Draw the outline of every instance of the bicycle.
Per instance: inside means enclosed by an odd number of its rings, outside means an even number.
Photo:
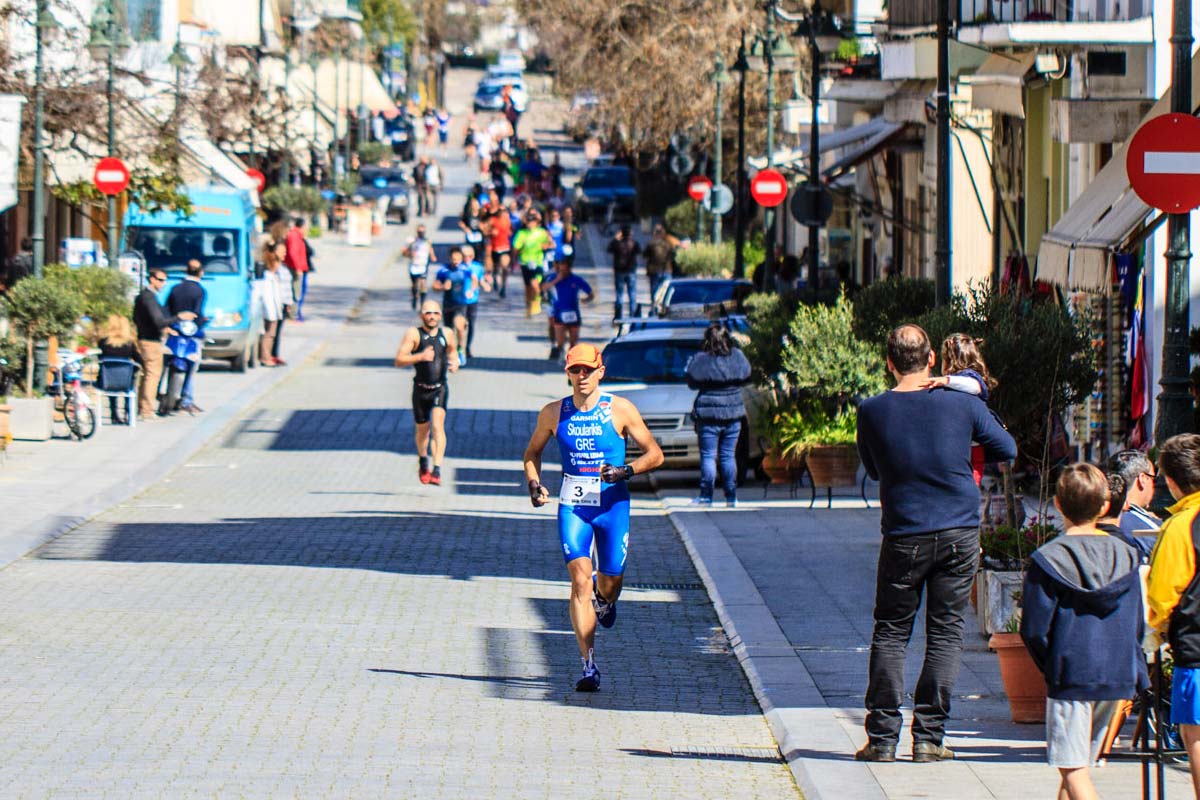
[[[81,441],[89,438],[94,435],[97,425],[96,413],[88,396],[83,387],[82,371],[85,357],[78,353],[60,353],[59,364],[55,370],[56,377],[55,383],[48,387],[54,399],[55,411],[61,413],[71,435]]]

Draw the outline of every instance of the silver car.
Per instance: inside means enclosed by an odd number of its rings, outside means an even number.
[[[611,340],[604,349],[605,389],[630,400],[639,410],[648,427],[663,451],[666,468],[694,468],[700,465],[700,453],[692,411],[697,392],[687,386],[686,373],[689,362],[701,349],[705,328],[692,326],[679,328],[661,327],[635,331]],[[743,387],[743,396],[749,417],[744,419],[737,452],[739,476],[745,476],[747,468],[763,454],[752,428],[757,411],[762,405],[760,392],[751,386]],[[631,440],[627,440],[627,452],[631,459],[641,453]]]

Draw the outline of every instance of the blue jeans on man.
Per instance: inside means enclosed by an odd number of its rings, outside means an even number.
[[[698,429],[701,463],[700,500],[712,502],[717,475],[718,460],[720,468],[726,502],[736,500],[737,473],[736,450],[741,428],[741,420],[698,420]]]
[[[628,308],[631,315],[636,311],[636,271],[631,271],[625,272],[614,272],[615,286],[615,317],[622,318],[622,293],[626,293],[628,300]]]
[[[649,278],[650,282],[651,302],[653,303],[661,286],[669,280],[670,276],[668,272],[662,272],[658,273],[650,273]]]

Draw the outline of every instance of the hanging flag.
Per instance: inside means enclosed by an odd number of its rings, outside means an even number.
[[[1130,363],[1130,417],[1135,423],[1149,412],[1149,389],[1143,325],[1144,325],[1144,282],[1140,270],[1137,270],[1139,279],[1136,283],[1136,293],[1131,321],[1127,352]]]

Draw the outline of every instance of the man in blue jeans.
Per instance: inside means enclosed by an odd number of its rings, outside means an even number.
[[[887,345],[887,368],[898,383],[894,389],[866,400],[858,407],[858,450],[867,473],[880,483],[882,541],[878,564],[873,632],[866,699],[868,744],[855,754],[858,761],[894,762],[902,723],[900,708],[904,693],[905,652],[924,593],[926,616],[926,655],[914,693],[913,762],[950,760],[955,756],[943,743],[945,722],[961,659],[965,613],[979,557],[979,490],[973,478],[970,453],[972,440],[983,447],[987,462],[1009,461],[1016,456],[1015,442],[978,396],[941,388],[925,389],[935,358],[927,333],[915,325],[902,325],[891,332]]]
[[[204,315],[206,292],[202,284],[203,272],[203,264],[197,259],[191,259],[187,262],[184,280],[174,286],[169,293],[165,304],[168,316],[177,316],[185,312],[191,312],[202,330],[209,320]],[[203,410],[194,403],[194,383],[201,356],[197,355],[196,360],[191,363],[181,391],[180,406],[183,410],[193,415]]]
[[[614,272],[615,292],[614,318],[621,318],[623,294],[627,297],[629,313],[633,314],[636,308],[636,276],[637,260],[641,250],[632,233],[630,225],[623,224],[616,235],[610,242],[607,248],[612,257],[612,264]]]

